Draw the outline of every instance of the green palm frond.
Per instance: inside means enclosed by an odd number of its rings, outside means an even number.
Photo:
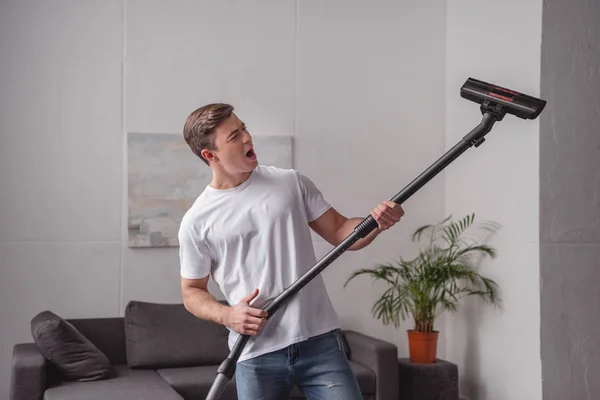
[[[391,324],[398,328],[402,321],[412,317],[416,330],[431,331],[435,320],[442,312],[456,312],[460,299],[469,296],[478,296],[492,303],[498,302],[498,285],[492,280],[479,274],[474,267],[475,263],[486,257],[492,259],[497,256],[496,250],[491,246],[482,242],[499,229],[499,224],[488,222],[479,225],[479,229],[467,238],[465,232],[473,232],[475,215],[471,214],[457,221],[453,221],[450,215],[438,224],[423,225],[413,233],[412,239],[419,242],[426,233],[430,236],[427,245],[421,249],[415,259],[405,260],[401,258],[397,262],[377,265],[373,268],[364,268],[354,271],[345,283],[344,288],[352,280],[362,275],[368,275],[375,281],[384,281],[388,287],[375,302],[372,308],[372,314],[386,325]]]
[[[422,234],[426,232],[427,231],[435,232],[435,225],[426,225],[419,228],[414,232],[413,237],[412,236],[413,241],[419,241],[421,238]]]

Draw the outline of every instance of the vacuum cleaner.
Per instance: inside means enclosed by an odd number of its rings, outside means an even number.
[[[461,97],[479,104],[482,115],[482,121],[458,142],[391,199],[395,203],[402,204],[447,166],[468,149],[472,147],[479,147],[485,140],[485,135],[489,133],[496,122],[501,121],[507,113],[522,119],[535,120],[545,107],[547,101],[493,84],[469,77],[460,90]],[[306,273],[265,306],[269,318],[293,296],[328,266],[360,239],[366,236],[377,227],[377,221],[370,215],[360,222],[351,233],[338,245],[329,252]],[[220,399],[227,383],[234,375],[236,364],[250,336],[241,334],[227,357],[220,365],[217,371],[217,375],[205,400],[216,400]]]

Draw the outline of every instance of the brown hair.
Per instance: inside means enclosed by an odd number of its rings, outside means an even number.
[[[234,107],[228,104],[220,103],[213,103],[201,107],[193,111],[186,120],[183,130],[184,138],[192,151],[195,154],[208,165],[208,161],[202,157],[201,152],[203,149],[216,150],[214,143],[214,132],[221,122],[230,117],[234,110]]]

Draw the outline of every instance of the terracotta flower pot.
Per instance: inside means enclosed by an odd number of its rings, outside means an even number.
[[[408,330],[409,350],[410,361],[414,363],[427,364],[435,363],[437,358],[437,353],[438,331],[430,332],[421,332],[413,330]]]

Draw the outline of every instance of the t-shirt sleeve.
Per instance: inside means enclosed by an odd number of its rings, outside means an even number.
[[[184,220],[181,225],[178,233],[179,245],[180,271],[181,277],[189,279],[196,279],[203,278],[209,275],[211,268],[211,258],[209,250],[207,246],[195,232],[192,224]]]
[[[332,207],[325,199],[322,193],[316,186],[313,181],[303,174],[296,171],[297,177],[298,177],[303,197],[305,207],[309,222],[314,221]]]

